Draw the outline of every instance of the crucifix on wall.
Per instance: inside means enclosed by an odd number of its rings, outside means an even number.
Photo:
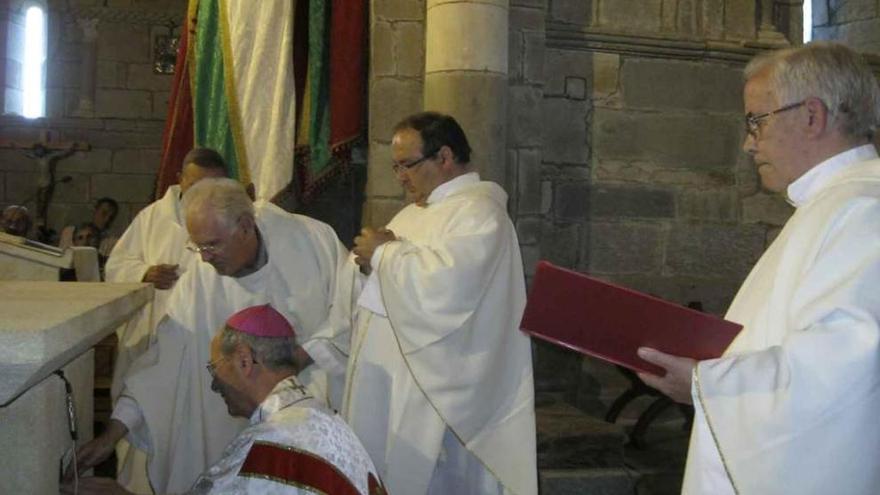
[[[35,160],[37,165],[37,180],[35,192],[20,202],[23,205],[34,199],[36,204],[36,216],[34,220],[38,241],[46,243],[53,243],[55,234],[49,227],[47,215],[55,185],[59,183],[66,183],[72,180],[71,176],[66,176],[56,179],[55,174],[58,162],[78,151],[87,151],[91,148],[88,143],[75,141],[63,142],[50,139],[49,132],[43,131],[39,141],[28,142],[7,140],[0,140],[0,148],[9,149],[18,149],[24,151],[24,156]]]

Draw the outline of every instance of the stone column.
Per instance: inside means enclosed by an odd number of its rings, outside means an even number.
[[[78,104],[74,114],[81,117],[91,117],[94,113],[96,78],[97,44],[97,40],[98,34],[97,30],[98,18],[82,18],[77,20],[77,23],[82,30],[82,41],[80,75],[80,83]]]
[[[453,115],[463,127],[473,148],[472,160],[484,179],[506,184],[506,106],[508,67],[508,28],[509,0],[427,0],[424,99],[424,110],[435,110]]]
[[[774,0],[759,0],[760,14],[760,23],[757,35],[759,42],[776,43],[787,43],[786,39],[776,28],[773,19]]]

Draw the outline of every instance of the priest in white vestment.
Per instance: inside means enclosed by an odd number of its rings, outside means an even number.
[[[876,494],[880,485],[880,429],[877,425],[880,401],[880,158],[870,140],[880,122],[880,90],[872,73],[861,57],[842,45],[820,42],[767,54],[754,59],[745,70],[746,151],[752,156],[766,188],[786,192],[796,211],[745,280],[725,317],[745,326],[721,358],[698,362],[641,348],[640,356],[667,369],[665,378],[642,374],[643,380],[679,401],[694,403],[696,411],[683,489],[686,494]]]
[[[149,454],[148,475],[155,493],[184,492],[195,477],[219,458],[225,446],[247,423],[225,415],[222,400],[210,391],[210,377],[202,365],[208,359],[210,340],[231,314],[248,306],[269,303],[292,321],[298,322],[300,347],[295,350],[300,363],[298,377],[318,399],[332,403],[331,394],[340,394],[344,359],[333,340],[323,336],[331,329],[345,328],[345,318],[330,325],[331,309],[348,310],[355,272],[347,262],[347,252],[328,225],[306,217],[290,214],[269,203],[254,207],[241,184],[231,179],[207,178],[192,186],[183,199],[191,249],[201,254],[203,262],[195,263],[176,283],[169,300],[167,315],[157,328],[155,341],[133,364],[124,380],[124,386],[107,431],[82,448],[82,467],[94,466],[122,436]],[[338,387],[328,386],[328,373],[338,377]]]
[[[188,237],[182,216],[181,197],[197,181],[206,177],[226,177],[226,165],[222,157],[214,150],[207,148],[194,148],[184,158],[178,185],[170,186],[162,198],[140,211],[117,242],[105,266],[105,281],[121,283],[143,282],[152,283],[155,289],[152,305],[116,331],[119,339],[117,356],[114,365],[114,398],[118,396],[121,380],[132,360],[144,351],[154,328],[165,312],[171,289],[176,281],[197,258],[185,247]]]
[[[161,199],[149,205],[138,214],[115,245],[105,266],[105,281],[121,283],[142,282],[152,283],[155,289],[153,302],[117,330],[118,342],[113,371],[112,399],[116,401],[131,362],[146,350],[157,324],[165,314],[170,294],[175,282],[198,258],[185,247],[188,237],[182,215],[181,196],[194,184],[205,177],[223,177],[227,175],[225,160],[215,151],[208,148],[194,148],[184,158],[178,185],[170,186]],[[140,450],[132,449],[123,439],[117,449],[118,468],[117,479],[134,491],[144,493],[150,492],[145,470],[146,458]]]
[[[369,456],[349,426],[322,401],[311,395],[295,376],[298,366],[293,356],[296,340],[295,330],[284,316],[268,304],[244,309],[231,316],[224,327],[211,341],[211,359],[206,365],[212,377],[212,389],[221,395],[230,415],[249,419],[249,425],[224,450],[222,458],[200,475],[187,493],[195,495],[307,495],[312,494],[369,495],[382,493],[382,485]],[[73,481],[64,487],[63,494],[131,494],[111,479],[85,478],[78,483]]]
[[[518,330],[525,301],[523,269],[515,230],[506,212],[507,194],[495,183],[482,181],[469,163],[470,148],[463,131],[452,117],[431,112],[411,116],[396,126],[392,143],[393,167],[413,203],[403,209],[383,230],[364,229],[355,242],[356,261],[370,275],[358,302],[357,327],[352,336],[343,412],[371,456],[389,492],[410,495],[512,493],[526,495],[537,493],[534,400],[530,340]]]

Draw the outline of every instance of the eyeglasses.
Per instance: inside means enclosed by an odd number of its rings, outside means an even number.
[[[186,249],[196,254],[204,254],[213,255],[223,250],[232,237],[241,230],[241,218],[239,221],[229,233],[227,236],[220,240],[202,244],[196,244],[190,240],[185,245]]]
[[[761,129],[761,123],[773,115],[791,110],[799,107],[805,104],[807,100],[802,100],[802,101],[790,104],[769,112],[753,115],[750,113],[745,115],[745,127],[747,134],[756,139]]]
[[[429,159],[434,158],[437,152],[432,152],[431,154],[426,154],[420,158],[407,163],[392,163],[392,169],[395,174],[399,174],[401,170],[407,170],[412,168],[420,164]]]
[[[206,364],[206,368],[212,379],[216,378],[216,366],[223,361],[227,360],[229,356],[224,356],[214,361],[210,361]]]
[[[214,361],[210,361],[206,364],[206,368],[212,379],[216,379],[216,368],[218,364],[228,359],[232,356],[223,356]],[[254,364],[260,364],[256,359],[252,357],[250,361]]]
[[[190,241],[188,241],[184,248],[196,254],[202,254],[202,253],[211,255],[215,254],[222,249],[224,243],[220,242],[198,245]]]

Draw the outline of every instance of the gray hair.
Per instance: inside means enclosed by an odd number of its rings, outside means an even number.
[[[8,206],[4,208],[3,212],[4,214],[9,213],[11,213],[15,211],[21,211],[26,214],[28,214],[29,213],[28,208],[22,205],[17,205],[13,204]]]
[[[222,177],[215,178],[205,178],[192,185],[183,196],[183,206],[186,219],[193,213],[211,209],[222,218],[227,226],[231,227],[244,215],[254,218],[254,206],[243,185],[239,182],[233,179]]]
[[[810,97],[816,97],[822,100],[829,112],[831,125],[835,125],[842,134],[854,138],[871,138],[880,122],[880,88],[868,65],[860,55],[842,44],[822,41],[762,54],[754,58],[745,68],[744,75],[746,81],[769,69],[771,87],[781,106],[796,103]]]
[[[220,337],[220,346],[222,354],[227,356],[233,353],[239,344],[247,345],[253,352],[255,360],[271,371],[298,370],[294,357],[294,351],[297,346],[296,337],[260,337],[239,331],[224,325]]]

